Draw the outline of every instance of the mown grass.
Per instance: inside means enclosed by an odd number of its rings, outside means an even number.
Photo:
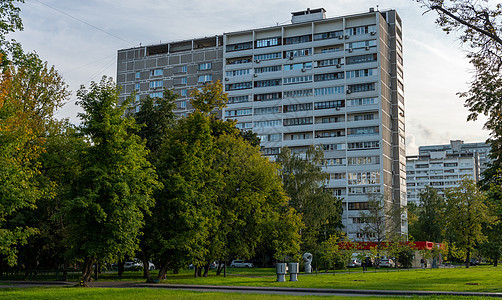
[[[249,270],[237,269],[230,270],[230,274],[226,278],[222,276],[216,276],[214,272],[210,272],[208,278],[194,278],[193,273],[183,272],[179,274],[169,274],[166,280],[160,283],[183,284],[219,285],[246,286],[285,287],[325,288],[344,289],[407,290],[430,291],[458,291],[481,292],[502,292],[502,267],[483,266],[483,267],[438,269],[420,269],[396,271],[391,269],[386,271],[359,273],[335,273],[312,275],[300,274],[298,282],[289,282],[279,283],[275,281],[274,269],[253,269]]]
[[[320,299],[362,299],[358,297],[334,296],[302,296],[280,295],[252,294],[247,294],[208,292],[184,291],[176,290],[137,288],[91,288],[52,287],[48,288],[26,288],[2,289],[0,293],[0,299],[117,299],[121,300],[138,299],[146,300],[155,299],[196,299],[213,300],[225,298],[240,300],[258,299],[262,300],[273,299],[293,299],[291,300]],[[435,300],[452,299],[473,300],[490,299],[486,297],[466,297],[442,296],[416,297],[364,297],[364,299],[406,299]]]

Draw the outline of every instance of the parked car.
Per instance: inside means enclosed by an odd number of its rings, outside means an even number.
[[[135,258],[131,261],[126,261],[124,264],[124,270],[131,271],[143,270],[143,262],[140,260],[136,258]],[[153,263],[149,262],[148,270],[153,270],[155,269],[155,265]]]
[[[362,265],[360,260],[356,259],[351,259],[347,266],[348,267],[361,267],[361,265]]]
[[[250,268],[254,267],[253,263],[249,262],[245,262],[244,260],[234,260],[230,263],[230,267],[241,268]]]
[[[393,260],[391,259],[381,259],[380,258],[379,267],[387,267],[392,268],[390,267],[395,267],[395,264]]]
[[[470,260],[470,264],[471,266],[475,266],[480,264],[479,260],[476,258],[471,258]]]

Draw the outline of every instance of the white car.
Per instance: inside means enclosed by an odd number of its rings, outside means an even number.
[[[140,260],[136,258],[135,258],[131,261],[126,261],[124,265],[124,270],[131,270],[131,271],[135,270],[139,270],[143,269],[143,262]],[[148,261],[149,265],[148,268],[149,270],[153,270],[155,269],[155,265],[153,263],[149,262]]]
[[[230,265],[230,267],[241,268],[252,268],[254,267],[253,263],[247,262],[246,262],[243,260],[233,260]]]
[[[391,268],[395,267],[395,264],[393,260],[391,259],[381,259],[379,263],[379,267],[387,267]]]
[[[357,259],[352,259],[348,264],[347,266],[350,267],[361,267],[362,264],[360,263],[362,262]]]

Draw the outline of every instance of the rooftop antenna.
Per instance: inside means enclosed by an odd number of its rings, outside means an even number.
[[[377,11],[379,11],[379,5],[376,5]]]

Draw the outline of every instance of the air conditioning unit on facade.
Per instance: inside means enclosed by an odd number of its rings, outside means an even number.
[[[351,37],[349,35],[345,35],[345,39],[349,39]]]
[[[337,68],[341,68],[341,64],[337,64],[336,66]]]
[[[352,47],[351,49],[350,47],[348,50],[349,53],[352,53],[353,51]]]
[[[255,63],[260,63],[260,61],[261,60],[257,59],[256,58]]]
[[[229,78],[227,77],[226,76],[225,81],[229,81]]]
[[[343,39],[344,37],[345,36],[341,35],[340,34],[339,39]]]
[[[367,46],[366,45],[365,50],[369,51],[367,50],[370,50],[370,48],[371,47]]]
[[[346,93],[349,94],[351,94],[352,91],[349,89],[347,89]]]
[[[373,31],[369,34],[373,35],[376,35],[376,31]]]
[[[289,56],[289,60],[293,60],[295,58],[293,56]]]
[[[253,74],[253,77],[258,77],[258,74],[254,73],[256,74]]]
[[[304,68],[301,69],[302,72],[306,72],[306,69]]]

